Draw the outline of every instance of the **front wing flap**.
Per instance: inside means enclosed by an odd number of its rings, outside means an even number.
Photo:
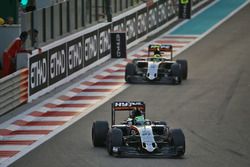
[[[147,79],[145,76],[139,75],[135,75],[131,76],[128,76],[128,80],[129,78],[130,82],[135,83],[149,83],[149,82],[151,83],[160,84],[164,83],[169,84],[171,84],[173,80],[173,77],[169,76],[159,78],[161,79],[151,80]]]
[[[172,146],[168,147],[164,147],[155,151],[151,153],[144,151],[140,151],[133,147],[124,146],[122,147],[114,147],[113,150],[113,156],[119,157],[136,158],[142,157],[155,158],[160,158],[158,157],[167,158],[171,158],[176,157],[178,156],[178,152],[183,150],[183,148],[176,148]]]

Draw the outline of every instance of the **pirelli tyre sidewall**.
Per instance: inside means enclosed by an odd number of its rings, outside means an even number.
[[[185,153],[185,137],[183,131],[180,129],[170,129],[170,133],[171,139],[170,137],[171,142],[170,142],[172,146],[174,146],[176,150],[176,154],[178,154],[175,156],[183,156]]]
[[[129,63],[126,65],[125,74],[125,80],[127,83],[131,83],[132,82],[131,77],[133,77],[136,73],[136,68],[134,64],[133,63]]]
[[[185,80],[187,79],[188,75],[188,65],[187,60],[176,60],[177,63],[181,65],[182,79]]]
[[[114,129],[109,130],[107,138],[107,150],[110,155],[113,155],[113,147],[121,147],[123,144],[123,133],[121,129],[117,128],[112,128]]]
[[[102,147],[106,145],[106,140],[107,134],[109,130],[109,125],[107,121],[95,121],[94,123],[93,121],[92,130],[92,142],[95,147]]]

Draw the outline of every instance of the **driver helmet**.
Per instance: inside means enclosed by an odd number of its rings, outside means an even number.
[[[143,126],[144,122],[144,116],[141,111],[140,109],[139,111],[139,109],[135,107],[130,114],[130,118],[134,119],[133,120],[133,124],[138,124],[138,125],[142,124]]]
[[[155,52],[154,50],[154,55],[157,55],[161,56],[160,48],[156,48]]]
[[[135,118],[142,115],[141,111],[136,107],[130,112],[130,118],[134,119]]]
[[[154,55],[152,60],[156,62],[162,61],[161,60],[161,55],[157,54]]]

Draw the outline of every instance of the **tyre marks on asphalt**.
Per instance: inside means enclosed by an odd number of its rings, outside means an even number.
[[[112,66],[110,67],[103,68],[102,72],[98,73],[89,79],[81,81],[76,87],[70,89],[66,92],[59,94],[57,98],[50,99],[48,103],[38,107],[32,108],[32,110],[24,115],[16,117],[11,123],[0,125],[0,164],[7,160],[16,156],[28,147],[40,140],[58,128],[69,122],[91,107],[99,103],[125,84],[124,77],[125,67],[128,62],[132,61],[133,58],[144,57],[147,55],[147,48],[142,48],[138,49],[135,55],[132,51],[128,57],[128,59],[120,61]],[[198,36],[186,36],[166,35],[154,41],[155,44],[172,44],[174,49],[175,54],[180,52],[195,41]]]

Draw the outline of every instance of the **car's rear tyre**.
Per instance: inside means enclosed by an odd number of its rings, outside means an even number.
[[[125,80],[127,83],[131,83],[132,81],[131,82],[131,77],[135,75],[136,73],[136,68],[134,64],[133,63],[129,63],[126,65],[125,74]]]
[[[182,79],[185,80],[187,79],[188,73],[188,65],[187,60],[176,60],[177,63],[181,65]]]
[[[171,145],[175,147],[177,154],[177,156],[183,156],[185,153],[185,137],[183,131],[180,129],[172,129],[170,130],[171,140]]]
[[[178,63],[175,63],[171,65],[171,69],[173,80],[173,84],[181,84],[182,80],[182,76],[181,67]]]
[[[117,128],[115,128],[111,129],[108,133],[107,140],[107,150],[110,155],[113,155],[113,147],[121,147],[123,144],[123,134],[122,130]]]
[[[95,147],[101,147],[105,146],[106,142],[107,132],[108,134],[109,129],[109,125],[107,121],[95,121],[94,123],[93,121],[92,130],[92,142]]]

